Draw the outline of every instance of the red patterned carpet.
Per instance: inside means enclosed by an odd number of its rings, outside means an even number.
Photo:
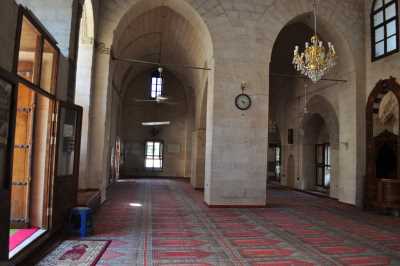
[[[268,195],[270,207],[257,209],[209,209],[203,202],[201,192],[195,191],[186,183],[167,180],[139,180],[135,181],[115,184],[109,191],[109,199],[95,215],[95,234],[92,239],[108,239],[113,241],[97,265],[103,266],[122,265],[175,265],[179,266],[234,265],[275,266],[348,265],[367,266],[400,265],[400,219],[362,212],[352,207],[340,204],[332,200],[320,198],[298,192],[270,188]]]

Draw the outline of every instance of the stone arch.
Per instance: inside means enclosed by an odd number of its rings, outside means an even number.
[[[340,167],[339,154],[340,143],[339,136],[339,125],[337,116],[335,110],[329,101],[320,95],[314,95],[307,103],[308,113],[304,115],[301,124],[301,130],[302,134],[300,139],[302,147],[302,165],[303,187],[305,190],[316,189],[315,184],[316,167],[315,163],[316,149],[317,144],[329,143],[331,151],[331,184],[328,192],[331,197],[337,197],[336,192],[336,187],[339,181],[339,171]]]
[[[337,50],[338,58],[338,65],[324,77],[347,80],[346,83],[329,84],[321,82],[312,86],[310,94],[314,95],[318,94],[331,102],[330,106],[336,115],[333,132],[337,132],[336,136],[332,136],[332,141],[339,153],[339,132],[354,132],[354,125],[360,126],[357,118],[362,111],[357,103],[363,93],[363,68],[361,64],[363,56],[362,49],[356,49],[362,41],[364,28],[357,18],[363,15],[363,3],[347,2],[339,5],[333,0],[320,1],[317,25],[319,34],[322,40],[332,42]],[[294,1],[284,0],[275,2],[267,11],[260,24],[260,37],[265,43],[265,57],[269,65],[268,71],[272,72],[272,55],[276,47],[274,48],[281,32],[287,27],[291,27],[295,24],[301,24],[312,31],[313,27],[312,8],[312,1],[302,0]],[[362,166],[358,162],[360,156],[352,156],[363,151],[359,144],[362,136],[355,134],[349,136],[343,141],[345,149],[340,150],[341,158],[351,159],[354,166],[340,169],[347,178],[335,184],[334,191],[330,192],[332,197],[336,197],[345,202],[354,204],[356,200],[356,194],[354,190],[361,175]],[[289,103],[296,105],[304,100],[304,81],[297,81],[284,84],[288,87],[286,96],[291,97],[291,102],[285,102],[277,106],[285,106]],[[303,121],[299,119],[302,108],[291,111],[288,126],[293,120],[299,129],[295,128],[295,132],[301,133],[303,129]],[[299,159],[298,176],[303,175],[302,154],[302,148],[297,149],[297,145],[302,145],[300,136],[299,142],[285,147],[290,150],[296,150],[296,155]],[[272,94],[271,89],[275,88],[271,82],[271,78],[266,78],[270,85],[270,100]],[[304,43],[299,42],[300,49],[304,50]],[[292,51],[286,49],[287,55],[292,55]],[[354,34],[355,30],[350,30],[349,25],[359,33]],[[294,71],[288,74],[299,74]],[[272,103],[277,103],[275,98]],[[287,132],[287,128],[282,132]]]
[[[346,8],[352,8],[351,5],[357,5],[357,3],[349,3],[345,5],[337,5],[335,1],[330,0],[320,2],[318,20],[318,34],[322,35],[323,38],[329,40],[335,45],[336,49],[340,55],[339,60],[344,60],[345,64],[348,65],[348,69],[355,70],[355,56],[362,55],[361,50],[358,54],[354,54],[354,49],[352,49],[354,38],[353,31],[348,30],[348,24],[356,24],[356,18],[352,18],[340,20],[331,13],[335,10],[338,12],[344,12]],[[271,27],[264,27],[269,29],[265,34],[267,39],[274,43],[282,29],[287,25],[297,22],[301,22],[313,28],[311,13],[312,15],[312,1],[303,0],[299,0],[295,2],[288,0],[284,0],[282,1],[278,1],[272,6],[270,10],[279,10],[282,12],[278,12],[274,15],[269,16],[265,15],[262,24],[274,25]],[[267,50],[267,62],[271,61],[271,58],[273,43],[271,46],[271,50]],[[292,8],[287,8],[287,6],[292,6]],[[360,39],[362,36],[361,31],[360,33]]]
[[[127,57],[129,53],[144,60],[156,62],[162,59],[160,54],[161,50],[158,46],[164,46],[163,49],[169,54],[169,61],[163,63],[169,63],[185,65],[194,65],[202,67],[208,67],[213,54],[213,46],[211,36],[206,24],[194,8],[184,1],[169,0],[165,1],[158,0],[154,1],[145,1],[141,0],[136,2],[128,7],[128,11],[121,17],[118,24],[115,29],[112,41],[113,52],[116,56]],[[207,78],[207,71],[187,71],[181,68],[176,68],[172,70],[187,83],[191,83],[191,85],[186,87],[196,87],[197,90],[201,90]],[[113,80],[117,79],[120,81],[115,83],[123,87],[127,76],[134,75],[135,70],[141,65],[135,65],[125,64],[113,61],[110,75]],[[174,26],[178,28],[180,41],[173,40],[174,36],[170,39],[174,46],[174,52],[167,51],[173,49],[168,47],[168,42],[164,42],[167,38],[162,34],[169,25],[152,26],[146,25],[147,29],[139,25],[149,23],[149,19],[152,19],[152,24],[157,24],[166,19],[171,23],[175,23]],[[127,42],[125,35],[133,35]],[[178,58],[178,61],[170,62],[171,58]],[[168,32],[172,35],[176,35],[176,32]],[[179,27],[187,22],[187,26]],[[148,19],[150,13],[154,15]],[[154,46],[154,48],[147,46]]]
[[[324,97],[320,95],[316,95],[310,98],[307,104],[307,109],[310,114],[319,114],[323,119],[329,131],[330,142],[334,149],[339,149],[339,123],[337,115],[335,110],[331,102]],[[307,114],[303,120],[302,126],[304,130],[306,124],[311,117]]]
[[[362,77],[358,74],[357,59],[362,58],[363,55],[360,50],[355,52],[353,47],[357,45],[354,41],[354,32],[347,30],[348,24],[343,21],[338,20],[335,16],[330,13],[329,6],[334,5],[338,8],[344,8],[344,6],[338,6],[331,0],[320,2],[319,14],[317,18],[317,32],[320,37],[325,43],[329,41],[334,45],[338,55],[337,64],[334,69],[327,73],[328,77],[333,76],[336,78],[341,78],[347,80],[346,88],[350,87],[356,92],[359,84],[358,80]],[[280,17],[278,18],[273,14],[269,17],[265,16],[263,22],[267,24],[273,24],[273,27],[265,27],[269,31],[264,33],[266,41],[269,45],[266,54],[270,74],[271,69],[273,53],[277,48],[277,44],[280,35],[287,27],[291,27],[296,24],[301,25],[300,30],[305,31],[310,30],[309,35],[314,34],[313,31],[312,1],[302,0],[297,0],[293,8],[280,12]],[[285,0],[276,2],[271,9],[283,10],[285,6],[291,5],[288,0]],[[298,43],[300,50],[304,50],[304,43]],[[301,82],[294,82],[289,86],[295,86],[301,84]],[[290,56],[292,55],[292,49],[285,52]],[[356,37],[363,39],[362,34]],[[292,74],[299,74],[296,71]]]
[[[177,48],[168,50],[179,53],[168,58],[178,58],[178,62],[167,62],[170,63],[201,66],[207,67],[212,63],[213,51],[213,46],[210,33],[207,26],[195,8],[185,1],[177,0],[156,0],[152,1],[134,0],[117,4],[112,1],[106,1],[102,7],[102,18],[99,26],[101,30],[98,35],[95,73],[96,77],[94,93],[92,100],[94,104],[92,113],[96,116],[91,127],[96,129],[96,136],[92,138],[90,146],[90,154],[93,154],[90,172],[90,176],[104,177],[108,171],[108,156],[105,150],[109,148],[110,134],[109,130],[111,114],[116,108],[112,107],[109,98],[113,93],[110,84],[115,84],[120,98],[113,101],[117,101],[121,104],[121,98],[124,94],[123,88],[127,87],[131,76],[144,71],[146,66],[124,64],[111,59],[110,54],[111,50],[115,57],[135,58],[140,57],[148,61],[156,61],[157,57],[153,54],[146,51],[146,44],[153,43],[158,38],[156,34],[147,34],[145,26],[139,29],[134,27],[141,27],[139,22],[147,19],[151,16],[161,15],[161,20],[164,10],[167,16],[172,16],[177,21],[187,22],[188,27],[196,27],[196,34],[203,37],[195,43],[199,50],[196,56],[187,49],[179,49],[179,42],[175,42]],[[209,75],[207,71],[202,72],[198,71],[184,71],[180,68],[173,69],[169,70],[185,84],[186,94],[194,96],[193,106],[198,106],[196,101],[200,100],[201,91]],[[177,32],[188,35],[195,31],[186,29]],[[151,22],[144,25],[151,31]],[[184,47],[194,47],[188,41]],[[105,182],[100,180],[101,185],[105,188]],[[130,35],[131,40],[127,41],[126,35]],[[131,32],[136,32],[137,37]]]

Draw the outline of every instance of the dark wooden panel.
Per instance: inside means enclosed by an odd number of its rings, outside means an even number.
[[[70,209],[76,205],[77,195],[76,182],[72,176],[59,176],[55,178],[54,186],[53,203],[52,230],[58,230],[64,226],[68,220],[69,213]]]
[[[389,208],[400,208],[400,180],[396,179],[381,179],[378,183],[378,198],[377,205],[378,207]]]
[[[10,217],[10,196],[10,192],[6,190],[1,190],[0,188],[0,203],[1,201],[0,208],[0,227],[2,230],[10,228],[10,223],[9,225]],[[0,261],[7,261],[8,259],[8,250],[9,234],[4,232],[0,234],[0,245],[3,246],[3,245],[7,248],[1,247],[0,250]]]

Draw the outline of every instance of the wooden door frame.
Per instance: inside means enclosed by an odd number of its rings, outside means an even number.
[[[49,110],[49,119],[48,124],[50,124],[48,131],[49,143],[45,148],[50,150],[46,151],[46,162],[48,169],[46,169],[46,175],[44,178],[44,199],[42,209],[43,207],[43,225],[47,230],[50,229],[50,224],[51,217],[52,211],[51,213],[52,207],[51,209],[52,185],[53,185],[52,178],[54,176],[55,158],[56,150],[55,146],[56,132],[56,126],[57,120],[56,122],[57,101],[43,95],[39,94],[40,96],[45,97],[50,100],[48,101],[52,106],[52,110]]]
[[[62,108],[71,109],[75,111],[76,111],[77,117],[76,121],[77,125],[76,130],[76,140],[74,144],[74,159],[73,174],[71,175],[65,175],[65,177],[69,176],[78,177],[79,171],[80,149],[81,144],[80,139],[81,141],[81,126],[83,109],[82,107],[69,102],[63,101],[58,101],[57,112],[56,110],[57,116],[57,131],[56,138],[58,137],[61,129],[59,122],[60,122],[59,117],[60,119],[61,110]],[[55,167],[56,166],[55,170],[57,170],[58,162],[58,158],[56,158],[55,163]],[[59,142],[57,140],[56,151],[58,151],[59,146]],[[54,174],[57,175],[57,173]]]
[[[0,78],[8,82],[12,85],[12,100],[10,112],[10,119],[8,132],[7,155],[8,160],[9,164],[6,164],[4,184],[0,184],[0,199],[2,203],[6,205],[8,212],[4,212],[0,213],[0,228],[3,229],[7,228],[7,233],[10,227],[10,216],[11,192],[12,166],[13,160],[14,138],[15,129],[16,113],[17,91],[17,87],[18,81],[17,77],[10,72],[0,67]],[[0,234],[0,246],[4,246],[8,247],[9,243],[9,234]],[[8,261],[9,254],[8,249],[0,249],[0,261]]]
[[[60,59],[60,50],[57,42],[54,38],[47,30],[36,16],[28,9],[21,5],[18,5],[18,15],[14,49],[13,68],[13,72],[18,77],[19,82],[23,83],[27,86],[48,97],[55,100],[56,91],[58,74],[58,70]],[[36,84],[25,79],[19,76],[18,73],[19,55],[22,32],[22,26],[24,17],[28,19],[29,21],[35,28],[40,34],[40,44],[38,48],[38,58],[35,59],[38,60],[38,71]],[[41,88],[40,84],[43,55],[43,51],[45,40],[56,50],[57,54],[56,58],[54,58],[54,65],[52,71],[54,71],[52,84],[54,87],[50,89],[55,91],[48,92]]]
[[[380,100],[382,99],[378,98],[378,94],[385,94],[390,91],[394,94],[397,100],[398,105],[400,106],[400,85],[393,76],[388,79],[382,80],[378,82],[370,94],[368,98],[366,109],[366,177],[364,181],[364,188],[363,190],[364,194],[363,198],[364,200],[363,205],[367,208],[373,207],[373,204],[376,199],[377,193],[376,167],[375,160],[375,143],[373,134],[374,130],[373,116],[376,111],[379,110]],[[398,156],[397,160],[397,173],[400,174],[400,156]],[[397,140],[397,151],[400,151],[400,135],[398,135]],[[398,117],[400,117],[400,107],[398,113],[399,111]],[[399,133],[400,131],[400,122],[399,124]],[[376,109],[376,105],[378,105],[378,109]]]
[[[49,115],[55,118],[54,113],[56,109],[56,92],[58,69],[60,54],[60,50],[57,45],[57,42],[40,21],[30,10],[19,4],[18,9],[18,16],[15,40],[13,70],[18,80],[18,82],[23,84],[36,93],[47,98],[52,102],[53,108]],[[36,53],[35,67],[37,68],[37,74],[34,81],[32,82],[18,75],[19,55],[21,41],[23,21],[25,17],[40,34],[39,41]],[[52,73],[52,79],[50,93],[41,87],[40,80],[42,75],[41,71],[42,67],[44,44],[46,40],[56,51],[57,55],[54,59]],[[51,148],[46,160],[49,160],[50,168],[44,181],[45,186],[44,190],[45,196],[44,200],[43,225],[48,228],[50,224],[49,218],[50,220],[51,210],[50,201],[52,186],[51,176],[53,175],[54,165],[54,148]],[[54,120],[50,126],[50,138],[54,138],[55,131]],[[50,146],[55,144],[51,143]]]

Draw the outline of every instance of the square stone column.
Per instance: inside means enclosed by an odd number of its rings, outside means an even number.
[[[192,186],[196,189],[200,189],[204,188],[205,170],[205,156],[206,134],[206,129],[199,129],[192,132],[192,165],[191,169],[192,171],[191,178],[191,182]]]
[[[233,63],[215,64],[213,76],[214,85],[209,88],[208,99],[206,149],[206,155],[205,202],[210,206],[264,206],[266,202],[268,124],[268,93],[267,78],[268,68],[266,64],[249,62],[231,62]],[[250,95],[253,104],[248,111],[242,111],[235,107],[235,97],[241,93],[241,80],[248,82],[248,89],[244,92]],[[240,73],[238,77],[235,73]]]

